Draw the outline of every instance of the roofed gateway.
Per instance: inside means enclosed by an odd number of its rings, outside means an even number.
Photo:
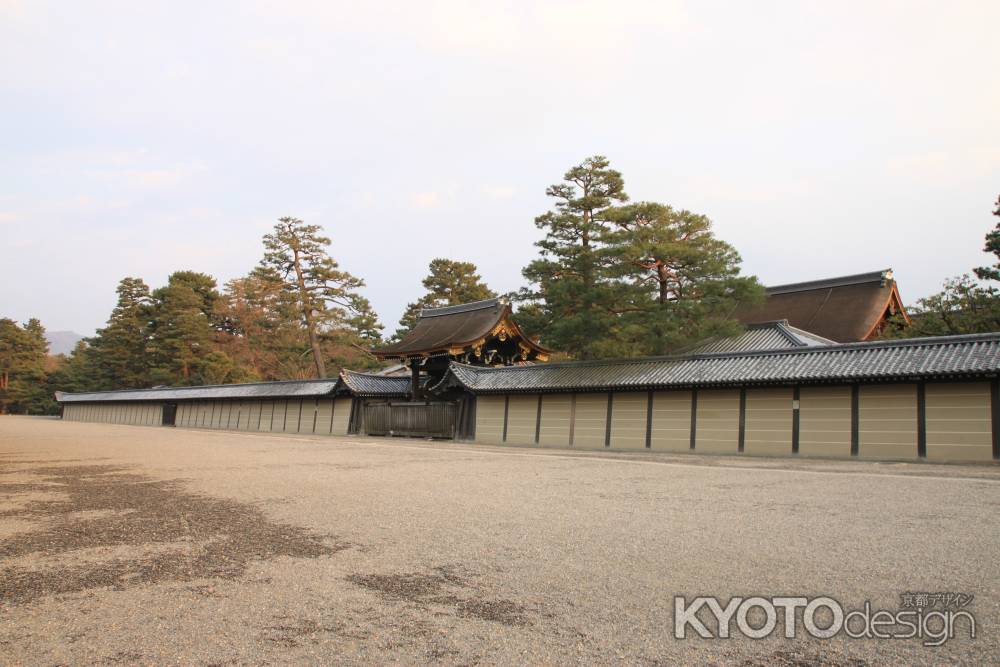
[[[397,360],[411,367],[412,382],[411,392],[414,397],[420,394],[421,372],[434,378],[441,378],[452,361],[478,366],[510,366],[520,362],[547,361],[551,352],[528,337],[512,318],[512,309],[507,299],[495,298],[461,305],[422,310],[414,327],[397,343],[374,349],[373,354],[381,360]]]

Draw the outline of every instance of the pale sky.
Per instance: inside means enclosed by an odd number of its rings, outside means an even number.
[[[504,292],[522,286],[521,268],[536,255],[534,218],[550,206],[543,190],[583,157],[603,153],[624,174],[629,195],[703,213],[714,219],[717,234],[742,252],[745,271],[776,284],[894,267],[906,303],[936,291],[944,279],[985,263],[981,238],[997,220],[989,214],[1000,191],[1000,2],[496,2],[53,2],[0,0],[0,315],[91,335],[109,316],[119,279],[135,274],[155,288],[174,270],[193,269],[225,281],[249,272],[262,255],[260,238],[280,215],[293,215],[324,226],[333,241],[332,256],[369,284],[365,291],[391,334],[405,304],[419,296],[428,261],[437,256],[476,262],[491,288]]]

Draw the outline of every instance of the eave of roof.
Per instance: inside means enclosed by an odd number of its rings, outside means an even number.
[[[188,387],[173,387],[72,393],[56,392],[57,402],[155,401],[211,400],[220,399],[253,399],[277,397],[311,397],[328,395],[335,391],[339,382],[339,377],[326,379],[279,381],[221,385],[207,385]]]
[[[411,379],[409,376],[393,376],[364,373],[343,369],[340,374],[340,378],[343,388],[354,396],[365,397],[383,396],[388,397],[400,397],[407,396],[409,392]]]

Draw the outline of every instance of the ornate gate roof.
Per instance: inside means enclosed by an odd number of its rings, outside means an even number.
[[[459,305],[422,310],[415,326],[399,342],[372,350],[374,355],[382,359],[409,359],[441,355],[466,362],[482,365],[503,365],[520,361],[546,361],[552,352],[527,337],[513,319],[511,305],[504,299],[496,298]]]

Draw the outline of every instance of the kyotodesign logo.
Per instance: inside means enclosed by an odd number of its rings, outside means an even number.
[[[728,639],[736,633],[751,639],[760,639],[771,636],[779,627],[779,609],[781,617],[780,630],[785,638],[793,639],[803,634],[820,639],[827,639],[842,633],[851,638],[886,639],[920,639],[925,646],[940,646],[961,631],[974,639],[976,635],[976,618],[966,608],[975,596],[961,593],[902,593],[900,610],[873,609],[870,601],[865,601],[861,608],[849,609],[833,598],[825,596],[812,598],[792,596],[766,597],[733,597],[723,604],[719,598],[706,596],[694,597],[689,603],[684,596],[675,596],[674,634],[677,639],[686,639],[690,632],[702,638]]]

